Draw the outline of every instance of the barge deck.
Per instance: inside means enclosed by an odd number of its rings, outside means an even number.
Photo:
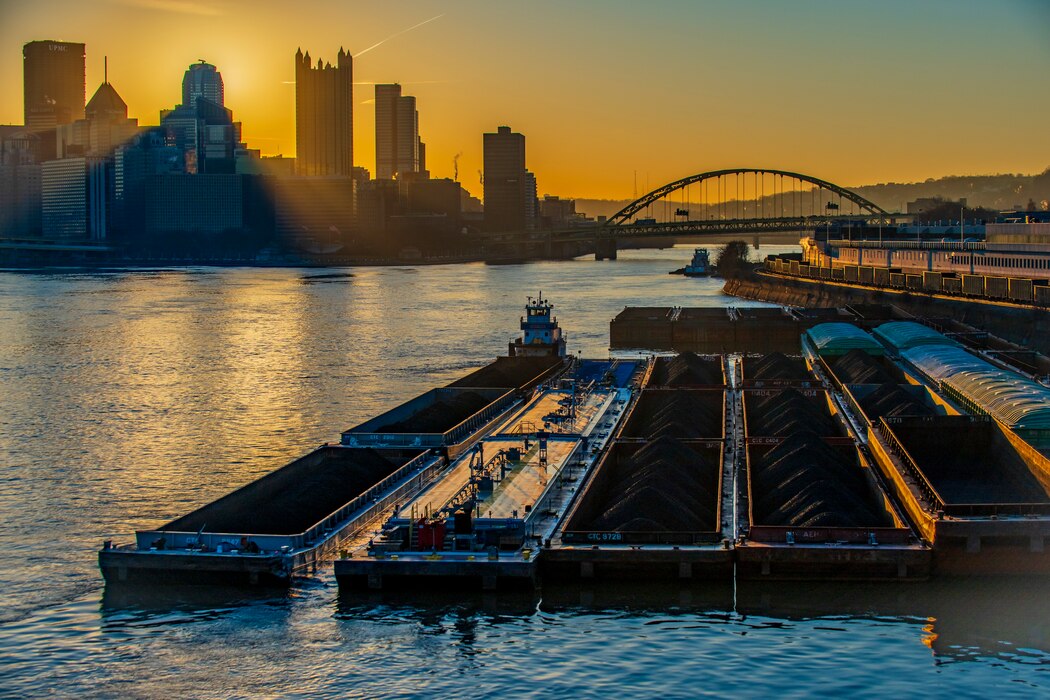
[[[431,581],[472,579],[484,589],[517,585],[535,586],[539,555],[576,490],[576,485],[599,457],[632,397],[630,388],[578,387],[571,380],[568,385],[543,390],[454,461],[446,473],[416,497],[402,504],[380,530],[359,541],[335,562],[335,574],[341,585],[377,589],[422,577]]]

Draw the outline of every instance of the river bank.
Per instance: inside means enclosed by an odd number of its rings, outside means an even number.
[[[1050,349],[1050,311],[1010,304],[945,298],[927,294],[855,287],[843,284],[832,284],[815,280],[792,279],[758,273],[750,277],[727,280],[723,288],[725,294],[749,300],[764,301],[786,306],[807,307],[835,307],[866,304],[892,304],[912,314],[928,317],[941,317],[986,330],[1003,339],[1046,354]]]

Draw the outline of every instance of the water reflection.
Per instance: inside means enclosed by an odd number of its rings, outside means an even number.
[[[927,582],[891,583],[803,582],[740,582],[735,588],[730,584],[622,583],[548,585],[541,593],[512,592],[492,593],[445,591],[342,592],[338,599],[334,617],[343,620],[404,623],[411,620],[426,634],[444,634],[461,625],[472,631],[479,620],[491,626],[539,614],[569,620],[578,615],[613,615],[639,618],[652,625],[688,618],[693,624],[728,625],[742,630],[779,628],[805,622],[811,630],[844,631],[849,624],[902,625],[915,629],[914,644],[927,646],[939,661],[968,661],[994,655],[1025,663],[1050,663],[1050,616],[1045,605],[1050,592],[1050,580],[999,578],[943,578]]]
[[[196,614],[260,604],[287,605],[296,595],[294,590],[253,588],[241,586],[163,586],[152,587],[115,584],[106,584],[100,603],[100,612],[104,628],[108,625],[130,619],[148,620],[165,617],[178,612]]]
[[[1045,604],[1050,597],[1050,580],[1033,578],[960,577],[902,584],[762,583],[742,583],[738,589],[737,610],[742,614],[794,619],[830,617],[907,620],[922,624],[925,631],[923,641],[939,657],[966,660],[980,654],[1012,654],[1017,650],[1033,659],[1050,662],[1050,615]]]

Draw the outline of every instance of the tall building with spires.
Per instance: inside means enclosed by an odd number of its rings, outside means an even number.
[[[315,68],[309,53],[304,54],[299,48],[295,56],[296,103],[296,174],[307,176],[351,176],[353,167],[353,82],[351,54],[340,48],[335,66],[318,60]]]

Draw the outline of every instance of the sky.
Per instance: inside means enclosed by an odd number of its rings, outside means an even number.
[[[451,177],[457,156],[460,182],[479,196],[483,133],[504,124],[526,135],[527,165],[537,176],[539,193],[584,198],[627,198],[690,174],[731,167],[775,168],[804,173],[846,186],[923,180],[952,174],[1037,173],[1050,166],[1050,0],[820,0],[713,2],[686,0],[631,2],[616,0],[312,0],[296,3],[273,0],[0,0],[0,124],[22,123],[22,44],[46,38],[87,43],[87,99],[103,80],[103,56],[109,59],[109,79],[142,125],[159,123],[159,110],[180,102],[182,74],[200,58],[216,65],[224,78],[226,105],[243,124],[243,139],[265,154],[294,155],[294,55],[298,47],[332,63],[340,46],[354,54],[354,161],[374,173],[374,83],[399,82],[415,98],[432,177]]]

